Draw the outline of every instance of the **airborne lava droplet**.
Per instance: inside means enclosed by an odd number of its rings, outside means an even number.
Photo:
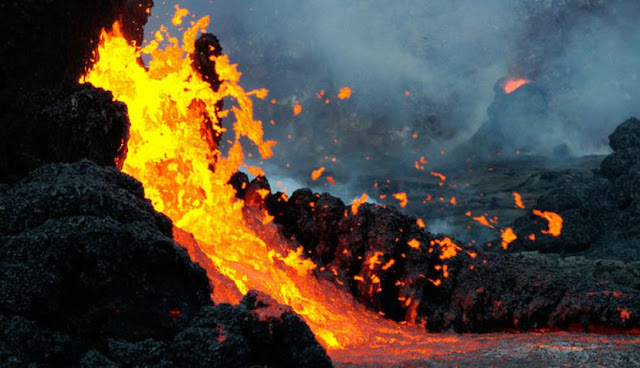
[[[178,4],[175,4],[175,7],[176,11],[172,19],[172,23],[175,27],[182,24],[182,18],[188,15],[189,13],[188,9],[180,8]]]
[[[325,167],[320,167],[312,172],[311,175],[312,180],[315,181],[321,177],[325,170]]]
[[[365,193],[358,199],[354,200],[351,206],[351,211],[353,215],[356,215],[358,212],[359,207],[367,201],[368,197],[369,196]]]
[[[404,192],[399,192],[401,193],[397,193],[393,194],[393,197],[399,201],[400,201],[399,205],[403,208],[405,208],[408,203],[408,201],[407,194]]]
[[[296,116],[302,113],[302,107],[299,101],[297,99],[296,101],[293,109],[293,113],[295,117]]]
[[[348,99],[351,97],[352,91],[349,87],[345,87],[341,89],[338,94],[338,98],[342,100],[347,99]]]

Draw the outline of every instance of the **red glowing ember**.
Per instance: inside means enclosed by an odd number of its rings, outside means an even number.
[[[504,82],[503,87],[505,94],[509,94],[513,92],[522,86],[531,82],[530,80],[523,78],[511,78]]]

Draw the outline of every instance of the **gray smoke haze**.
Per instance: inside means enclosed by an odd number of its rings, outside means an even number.
[[[231,0],[197,1],[178,2],[199,16],[210,14],[213,22],[208,30],[220,38],[224,50],[243,72],[243,85],[248,89],[265,87],[271,91],[267,101],[256,103],[257,115],[265,124],[266,136],[278,141],[274,158],[264,166],[272,181],[285,178],[310,186],[309,172],[323,165],[340,184],[347,184],[363,173],[378,175],[382,178],[399,177],[413,169],[414,161],[423,155],[432,162],[443,159],[438,152],[452,150],[459,145],[472,150],[467,141],[490,117],[486,111],[501,92],[494,92],[497,81],[505,77],[524,77],[530,79],[544,102],[544,115],[523,115],[512,126],[498,126],[507,141],[513,135],[514,141],[499,149],[516,150],[520,141],[537,142],[526,150],[532,155],[550,155],[559,145],[576,155],[606,153],[609,133],[623,120],[640,112],[640,2],[636,0],[535,0],[531,1],[485,0],[384,1],[380,0],[347,1],[343,0]],[[174,2],[156,3],[149,31],[169,22]],[[346,85],[354,91],[350,99],[338,100],[335,94]],[[292,111],[295,101],[300,101],[304,113],[294,117]],[[336,189],[330,192],[349,197],[354,196]],[[327,93],[321,99],[315,97],[322,89]],[[450,160],[464,160],[452,154]]]

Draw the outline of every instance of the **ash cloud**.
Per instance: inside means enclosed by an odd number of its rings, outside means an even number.
[[[486,109],[497,99],[494,87],[501,78],[514,76],[530,78],[546,102],[544,119],[523,113],[517,124],[501,126],[507,140],[537,142],[528,152],[533,155],[551,156],[562,145],[573,155],[582,155],[607,152],[608,133],[625,118],[640,114],[640,3],[634,0],[545,0],[516,2],[504,0],[464,0],[419,2],[406,0],[390,1],[374,0],[352,1],[255,0],[251,1],[217,0],[209,2],[185,1],[179,3],[199,15],[211,14],[213,23],[209,30],[219,36],[225,51],[244,73],[245,88],[267,87],[270,91],[269,100],[256,103],[258,117],[264,121],[267,136],[280,142],[266,172],[273,178],[291,178],[308,185],[325,186],[325,182],[310,182],[310,171],[322,166],[341,184],[353,184],[363,175],[393,178],[412,172],[414,161],[421,156],[429,158],[432,165],[439,160],[439,151],[471,146],[468,140],[491,118]],[[336,93],[344,86],[350,86],[354,93],[349,100],[337,100]],[[154,15],[173,12],[173,3],[155,5]],[[294,101],[300,101],[304,113],[294,117],[292,112]],[[519,143],[507,143],[499,149],[516,150]],[[462,164],[465,157],[443,156]],[[315,97],[322,89],[327,93],[321,99]]]

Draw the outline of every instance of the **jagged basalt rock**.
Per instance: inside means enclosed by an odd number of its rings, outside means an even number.
[[[141,184],[114,169],[101,168],[90,162],[73,163],[45,166],[33,172],[31,176],[8,190],[0,197],[0,211],[4,220],[0,230],[0,251],[2,262],[0,285],[1,302],[0,310],[8,315],[17,315],[36,321],[49,328],[75,334],[85,341],[101,340],[106,337],[135,339],[148,338],[168,338],[177,333],[202,306],[210,304],[210,288],[204,271],[190,262],[188,255],[171,240],[171,221],[155,212],[143,195]]]
[[[287,307],[279,305],[268,297],[254,292],[249,293],[238,307],[227,305],[214,306],[210,300],[211,290],[205,271],[190,260],[186,252],[172,241],[172,224],[166,217],[154,211],[139,182],[113,168],[105,168],[88,161],[45,165],[0,194],[0,215],[4,220],[0,228],[0,359],[16,367],[32,364],[91,367],[209,367],[213,366],[234,367],[259,366],[298,367],[331,367],[331,362],[303,320]]]
[[[629,261],[640,261],[640,228],[638,224],[640,220],[640,185],[640,161],[636,159],[640,154],[640,120],[631,118],[621,124],[610,136],[610,144],[614,151],[602,161],[600,168],[590,180],[575,180],[562,183],[539,199],[535,208],[542,210],[556,212],[564,219],[562,233],[558,238],[539,233],[547,227],[545,220],[531,214],[521,217],[514,222],[514,229],[519,239],[510,246],[511,251],[531,250],[567,254],[579,254],[595,259],[617,259]],[[528,234],[536,234],[535,241],[529,241]]]
[[[346,286],[362,303],[382,312],[396,320],[403,320],[413,313],[416,307],[406,300],[419,300],[422,287],[428,278],[436,279],[435,258],[420,258],[419,250],[408,246],[409,241],[416,240],[428,250],[435,238],[430,234],[420,231],[415,218],[405,216],[395,209],[363,204],[355,214],[339,199],[328,194],[315,194],[307,189],[297,190],[286,202],[277,193],[267,201],[270,212],[276,217],[276,223],[281,224],[285,236],[293,236],[310,253],[312,258],[321,268],[318,272],[319,276]]]
[[[296,239],[318,265],[317,275],[343,286],[367,306],[393,319],[426,324],[426,328],[432,331],[488,332],[506,330],[527,330],[543,328],[626,331],[640,328],[640,292],[613,284],[609,285],[600,284],[593,279],[566,275],[560,270],[543,266],[531,260],[516,258],[509,254],[495,254],[450,244],[445,237],[431,234],[418,227],[416,218],[404,215],[394,208],[368,204],[360,205],[356,214],[340,200],[328,194],[314,194],[308,189],[296,190],[288,200],[278,193],[266,197],[267,207],[284,234]],[[455,250],[455,256],[448,257]]]
[[[10,116],[3,126],[3,134],[0,138],[0,178],[19,178],[28,172],[46,163],[59,162],[71,162],[84,158],[89,159],[103,166],[119,166],[126,155],[126,144],[128,139],[129,123],[126,105],[113,101],[112,93],[86,85],[76,85],[70,84],[42,92],[20,101],[13,106],[6,107],[5,113]]]
[[[184,361],[186,366],[201,367],[217,366],[232,367],[265,366],[280,367],[332,367],[331,363],[323,348],[317,343],[309,327],[288,307],[280,305],[267,296],[251,290],[237,308],[224,304],[203,309],[200,315],[191,322],[190,326],[175,338],[174,349],[177,360]]]

